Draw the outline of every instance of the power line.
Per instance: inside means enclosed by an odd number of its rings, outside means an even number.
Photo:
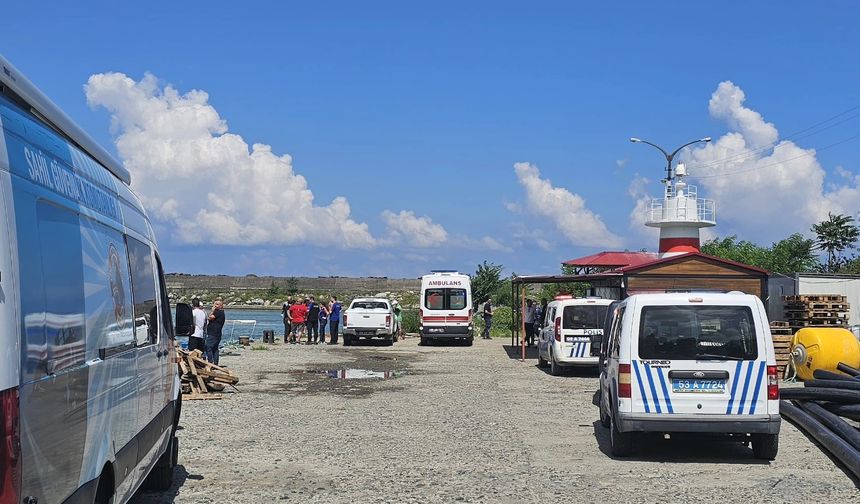
[[[759,153],[773,148],[779,143],[786,140],[807,138],[837,126],[860,116],[860,112],[851,116],[829,125],[817,131],[811,131],[821,126],[831,122],[856,110],[860,109],[860,104],[847,109],[837,114],[803,129],[797,131],[759,148],[743,152],[717,160],[707,162],[699,164],[689,164],[687,169],[705,168],[725,164],[729,161],[736,160],[735,162],[740,162],[744,160],[743,158],[751,158]]]
[[[698,179],[702,179],[719,177],[733,175],[750,172],[773,166],[779,165],[798,159],[815,155],[820,152],[856,139],[860,138],[860,134],[857,134],[850,137],[817,149],[815,152],[810,152],[784,160],[776,162],[735,171],[731,172],[717,173],[709,175],[689,175],[688,178]]]

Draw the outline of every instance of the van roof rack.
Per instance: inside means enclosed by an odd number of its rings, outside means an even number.
[[[62,135],[79,148],[91,156],[100,163],[114,175],[125,183],[130,185],[131,181],[130,172],[124,167],[109,153],[91,137],[7,60],[0,54],[0,90],[20,105],[25,104],[30,108],[29,112],[42,122]]]

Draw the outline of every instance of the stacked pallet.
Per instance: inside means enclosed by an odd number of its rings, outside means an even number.
[[[217,392],[223,391],[226,385],[235,385],[240,381],[234,372],[223,367],[210,363],[203,358],[201,350],[195,350],[190,352],[177,348],[177,360],[180,368],[182,391],[185,395],[183,399],[195,400],[200,399],[221,399],[221,394]]]
[[[788,320],[791,328],[796,331],[805,327],[848,327],[848,312],[850,307],[844,295],[795,295],[783,297],[785,316]]]
[[[776,362],[780,375],[782,375],[791,358],[791,342],[793,335],[792,330],[788,322],[782,321],[771,321],[770,328],[775,352]]]

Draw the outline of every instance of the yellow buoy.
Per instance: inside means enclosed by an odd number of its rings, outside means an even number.
[[[850,330],[838,328],[809,327],[798,330],[792,339],[792,354],[798,377],[804,380],[813,380],[813,372],[817,369],[832,371],[837,371],[837,364],[841,362],[856,368],[860,368],[860,343]]]

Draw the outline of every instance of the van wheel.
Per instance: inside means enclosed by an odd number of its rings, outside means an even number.
[[[541,355],[539,349],[538,362],[538,367],[541,368],[545,368],[548,364],[548,363]]]
[[[163,492],[169,490],[173,483],[174,475],[174,471],[178,457],[178,438],[171,436],[170,441],[166,450],[158,460],[145,481],[145,486],[146,490],[154,492]]]
[[[603,404],[603,396],[602,391],[599,394],[599,416],[601,425],[605,428],[609,428],[611,425],[611,419],[609,415],[605,411]]]
[[[765,460],[773,460],[776,458],[778,451],[778,434],[754,434],[751,438],[752,447],[755,458]]]
[[[561,376],[561,366],[559,366],[553,356],[552,352],[550,352],[549,356],[550,372],[552,376]]]
[[[112,504],[114,495],[110,475],[108,471],[103,471],[98,483],[95,497],[94,498],[94,504]]]
[[[621,432],[618,429],[617,422],[614,414],[610,418],[610,436],[611,454],[616,457],[625,457],[631,455],[633,452],[633,442],[634,434]]]

